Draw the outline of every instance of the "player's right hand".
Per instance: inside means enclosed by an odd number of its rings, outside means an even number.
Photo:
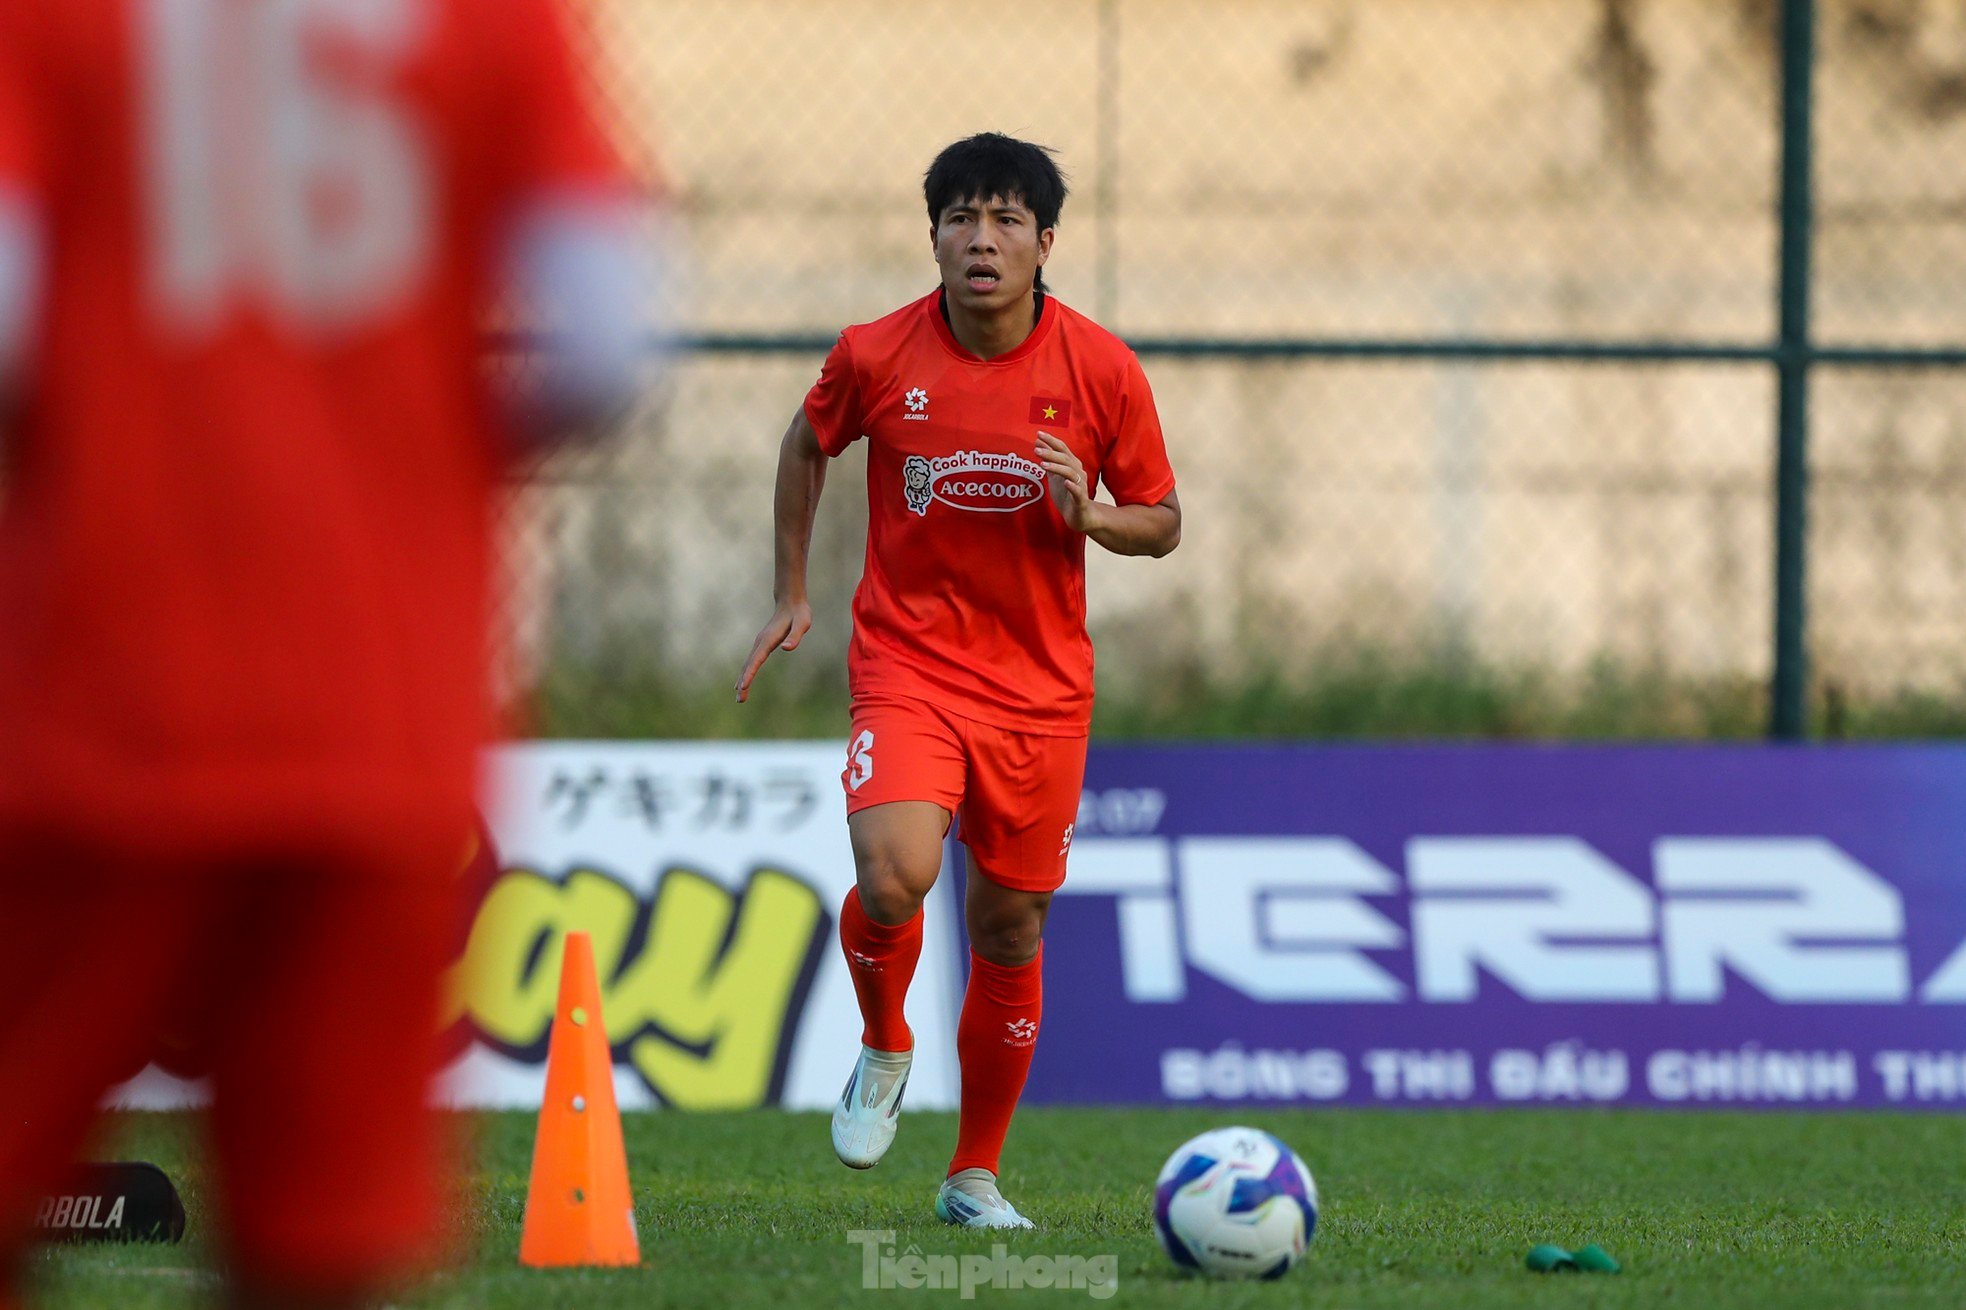
[[[774,649],[795,650],[811,627],[812,617],[809,604],[802,600],[795,602],[780,602],[772,616],[759,632],[735,686],[736,700],[741,703],[747,700],[750,687],[758,671]]]

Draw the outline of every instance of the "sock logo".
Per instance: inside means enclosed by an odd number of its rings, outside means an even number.
[[[873,957],[850,949],[846,952],[854,964],[860,968],[871,971],[880,971],[880,962]]]
[[[871,730],[862,730],[850,744],[847,763],[843,778],[848,791],[856,791],[873,777],[874,763],[872,752],[874,737]]]
[[[1006,1022],[1007,1035],[1006,1044],[1019,1047],[1031,1045],[1034,1041],[1038,1025],[1034,1019],[1020,1018]]]

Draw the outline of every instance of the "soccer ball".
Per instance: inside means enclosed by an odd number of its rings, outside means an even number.
[[[1280,1278],[1302,1257],[1314,1235],[1318,1216],[1317,1190],[1309,1170],[1286,1144],[1271,1134],[1246,1127],[1226,1127],[1205,1132],[1182,1145],[1170,1156],[1156,1180],[1153,1222],[1162,1247],[1177,1265],[1220,1277]]]

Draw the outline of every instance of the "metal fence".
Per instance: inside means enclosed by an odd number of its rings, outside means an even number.
[[[587,697],[653,681],[694,693],[724,684],[769,607],[771,475],[778,437],[841,325],[874,318],[935,285],[918,178],[941,144],[989,127],[1053,145],[1073,182],[1047,281],[1136,346],[1155,387],[1188,514],[1183,548],[1162,562],[1092,556],[1088,588],[1104,698],[1143,694],[1177,674],[1301,681],[1342,659],[1448,660],[1577,680],[1611,667],[1692,683],[1767,684],[1772,730],[1800,734],[1811,695],[1958,694],[1966,619],[1966,3],[1940,0],[1076,0],[989,11],[944,0],[588,0],[604,91],[631,148],[657,143],[687,228],[684,362],[609,450],[568,462],[519,497],[510,592],[522,683],[564,675]],[[814,557],[815,635],[777,676],[815,695],[837,690],[865,518],[856,455],[833,471]]]

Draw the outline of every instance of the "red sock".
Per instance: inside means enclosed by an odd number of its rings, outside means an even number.
[[[922,945],[923,915],[919,908],[913,918],[901,925],[884,925],[866,915],[857,888],[848,892],[840,916],[840,937],[863,1018],[863,1045],[878,1051],[911,1051],[913,1038],[904,1016],[905,996],[917,966]]]
[[[1040,941],[1037,954],[1023,966],[998,966],[971,953],[971,970],[957,1032],[961,1090],[958,1143],[949,1173],[974,1167],[996,1172],[1008,1128],[1028,1074],[1042,1011],[1041,968],[1044,948]]]

